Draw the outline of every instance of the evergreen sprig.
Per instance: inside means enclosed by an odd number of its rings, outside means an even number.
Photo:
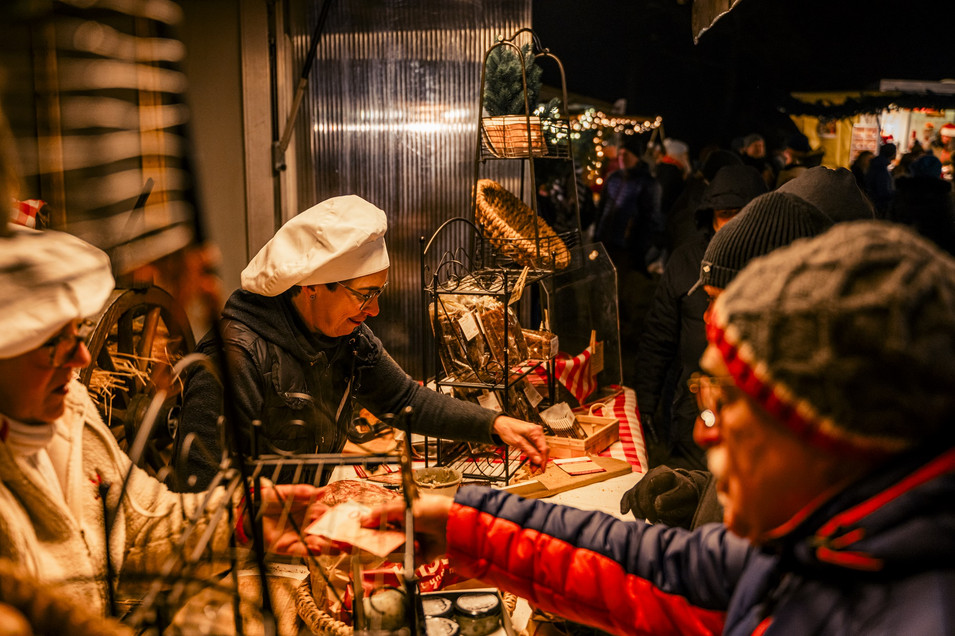
[[[532,110],[536,105],[541,87],[542,69],[536,63],[531,44],[527,43],[521,49],[520,56],[510,45],[497,45],[488,55],[485,68],[485,80],[483,104],[489,116],[512,115],[525,114],[524,89],[522,75],[522,58],[526,75],[527,89],[527,101]]]

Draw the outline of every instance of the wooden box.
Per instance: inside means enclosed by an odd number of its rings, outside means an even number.
[[[584,439],[579,439],[555,436],[546,436],[552,458],[579,457],[598,454],[606,449],[619,439],[619,419],[612,417],[605,417],[577,414],[577,421],[588,436]]]

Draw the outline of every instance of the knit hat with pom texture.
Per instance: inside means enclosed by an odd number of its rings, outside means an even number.
[[[707,329],[708,340],[719,350],[737,385],[776,419],[811,444],[844,455],[885,456],[922,443],[955,444],[951,418],[955,408],[955,260],[907,228],[880,221],[842,222],[815,239],[800,240],[751,262],[715,302]]]

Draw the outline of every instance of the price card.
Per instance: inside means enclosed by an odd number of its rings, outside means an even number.
[[[523,390],[532,407],[537,407],[543,399],[543,397],[537,389],[530,382],[524,381]]]
[[[596,375],[604,369],[604,346],[602,341],[595,342],[591,352],[590,366],[591,374]]]
[[[561,458],[553,460],[553,463],[569,475],[574,476],[584,475],[594,473],[606,472],[606,469],[595,462],[589,457],[571,457],[567,458]]]
[[[480,330],[474,315],[473,312],[466,312],[458,321],[460,327],[467,341],[471,340],[479,334]]]
[[[502,411],[501,405],[497,395],[488,391],[484,391],[478,398],[479,404],[485,408],[496,411]]]

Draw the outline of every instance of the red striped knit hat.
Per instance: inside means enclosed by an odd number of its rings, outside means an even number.
[[[880,221],[840,222],[818,237],[800,240],[749,263],[715,302],[707,332],[709,342],[718,348],[736,384],[776,419],[811,444],[842,454],[876,456],[893,454],[926,440],[955,440],[950,421],[955,409],[955,260],[905,227]]]

